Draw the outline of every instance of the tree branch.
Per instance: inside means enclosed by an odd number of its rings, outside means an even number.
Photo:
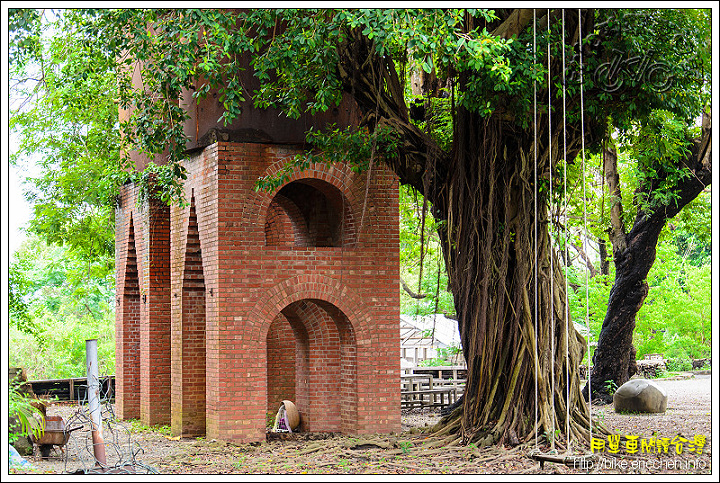
[[[416,293],[412,291],[403,279],[404,278],[400,277],[400,281],[401,285],[404,290],[411,298],[418,299],[424,299],[430,296],[426,294]]]
[[[395,158],[388,161],[391,169],[399,176],[402,183],[411,185],[421,192],[431,194],[436,193],[447,175],[449,157],[430,136],[420,130],[409,121],[408,110],[403,97],[403,90],[391,58],[379,58],[371,41],[361,34],[360,28],[348,32],[347,41],[337,49],[340,60],[338,64],[339,72],[345,91],[355,99],[364,114],[361,124],[373,130],[383,126],[388,127],[400,137],[401,145]],[[430,176],[426,177],[427,189],[423,181],[426,166],[430,165],[430,156],[436,167]],[[431,202],[436,205],[439,200],[431,198]],[[380,66],[379,70],[372,66]]]
[[[571,245],[577,252],[581,259],[582,258],[590,273],[591,278],[595,276],[597,272],[592,262],[587,254],[583,248],[581,244],[576,244],[572,243]]]
[[[623,212],[618,170],[617,165],[617,154],[614,148],[609,149],[605,148],[603,151],[603,168],[606,181],[611,198],[610,220],[611,224],[608,232],[614,255],[623,252],[627,249],[627,237],[622,219]]]
[[[508,18],[503,21],[502,24],[492,31],[492,35],[495,36],[508,39],[514,35],[518,35],[533,19],[533,9],[515,9]]]
[[[679,182],[675,188],[678,195],[677,200],[672,200],[663,206],[656,209],[649,217],[647,212],[638,211],[633,227],[627,238],[631,239],[639,232],[643,230],[646,223],[656,224],[659,220],[663,225],[667,220],[678,214],[680,210],[698,196],[705,188],[711,184],[712,177],[711,172],[712,155],[711,140],[711,113],[706,111],[703,115],[701,135],[693,140],[690,150],[686,158],[680,162],[690,170],[691,175]]]

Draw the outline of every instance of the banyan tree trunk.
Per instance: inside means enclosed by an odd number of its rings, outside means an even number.
[[[435,428],[438,435],[450,434],[466,443],[522,442],[555,430],[576,440],[588,441],[590,413],[581,395],[578,367],[584,353],[585,342],[572,325],[565,329],[564,280],[557,260],[550,264],[553,255],[548,228],[547,203],[543,190],[538,201],[538,295],[536,304],[534,286],[535,161],[532,131],[515,131],[517,126],[494,115],[488,119],[459,107],[454,116],[453,153],[442,152],[429,136],[410,124],[403,98],[403,85],[390,59],[377,57],[371,42],[358,31],[352,31],[347,44],[340,51],[340,74],[346,90],[365,114],[362,123],[374,129],[384,126],[399,135],[398,155],[385,160],[404,182],[417,188],[432,204],[432,213],[440,223],[440,235],[454,299],[464,353],[469,369],[463,405],[442,420]],[[538,175],[547,178],[550,166],[547,142],[538,146]],[[580,151],[577,128],[568,145],[568,160]],[[558,120],[554,122],[553,159],[557,159]],[[541,127],[537,139],[547,139]],[[537,126],[549,124],[539,120]]]
[[[531,136],[529,146],[513,142],[513,133],[502,133],[502,123],[467,114],[457,125],[456,148],[445,195],[447,219],[441,230],[451,285],[455,300],[463,349],[468,366],[468,378],[462,406],[441,420],[436,429],[441,433],[455,433],[465,442],[475,442],[482,445],[503,442],[510,444],[532,440],[536,435],[564,434],[558,441],[565,441],[568,430],[572,439],[584,443],[589,439],[589,409],[582,397],[578,369],[585,350],[585,341],[565,315],[565,285],[562,271],[551,245],[545,196],[535,206],[533,145]],[[536,210],[537,214],[537,266],[534,258]],[[538,174],[548,162],[545,154]],[[537,267],[537,303],[535,285]]]

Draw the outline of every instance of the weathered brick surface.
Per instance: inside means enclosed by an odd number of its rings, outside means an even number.
[[[307,377],[303,370],[301,357],[297,359],[301,366],[296,369],[296,353],[303,350],[303,346],[307,345],[307,335],[302,325],[293,327],[284,314],[280,313],[273,321],[269,329],[267,339],[267,375],[268,379],[267,390],[267,413],[273,419],[283,399],[297,401],[295,392],[296,374],[302,377]]]
[[[122,223],[118,223],[118,234],[123,233],[122,241],[116,249],[116,258],[118,267],[116,284],[118,294],[116,300],[116,410],[121,418],[138,418],[140,414],[140,393],[138,389],[140,384],[140,288],[137,265],[137,254],[135,242],[135,231],[132,216],[128,216]]]
[[[371,172],[367,203],[365,199],[367,173],[357,175],[345,167],[316,164],[292,176],[282,187],[271,193],[253,190],[256,179],[276,173],[297,150],[279,145],[223,142],[211,145],[185,162],[189,174],[185,184],[188,206],[169,209],[170,243],[160,248],[169,255],[169,290],[165,295],[170,312],[172,332],[166,353],[172,364],[172,397],[167,416],[176,434],[206,433],[208,437],[241,442],[264,440],[267,412],[274,413],[281,399],[294,400],[300,412],[304,430],[356,433],[392,432],[400,429],[399,396],[399,283],[397,180],[387,169],[375,166]],[[118,214],[118,292],[125,286],[129,220],[147,216],[134,210],[135,192],[126,187]],[[118,310],[118,335],[132,329],[128,310]],[[131,374],[123,354],[117,357],[118,374]],[[144,264],[153,262],[137,255],[142,288]],[[127,389],[120,404],[132,404]],[[136,242],[138,253],[149,249]]]
[[[168,424],[170,420],[170,298],[169,294],[170,268],[169,243],[170,239],[169,220],[169,207],[153,200],[139,207],[137,201],[137,188],[126,184],[121,193],[121,203],[116,213],[116,382],[116,399],[120,418],[139,418],[146,424]]]
[[[193,436],[205,435],[205,420],[206,359],[206,291],[202,258],[202,252],[199,236],[196,211],[195,198],[191,196],[189,217],[184,254],[184,264],[181,277],[182,286],[179,306],[175,312],[176,316],[173,321],[173,346],[172,357],[173,375],[172,402],[172,429],[174,435]]]

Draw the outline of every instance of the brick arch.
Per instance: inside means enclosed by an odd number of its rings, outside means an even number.
[[[344,195],[334,186],[325,181],[315,178],[302,178],[285,185],[275,194],[265,213],[266,246],[327,247],[352,246],[355,242],[355,233],[354,218],[351,205]]]
[[[265,234],[266,238],[265,242],[266,246],[309,246],[309,235],[304,216],[296,204],[290,199],[278,193],[273,199],[268,208],[265,220]]]
[[[311,300],[303,299],[288,306],[281,311],[291,323],[304,328],[304,338],[296,338],[295,364],[296,368],[295,387],[296,405],[300,411],[303,429],[309,431],[339,431],[341,427],[340,412],[342,399],[337,390],[337,383],[340,379],[339,369],[344,358],[339,342],[344,328],[349,324],[334,320]],[[268,360],[268,379],[270,376],[270,365],[272,361]]]
[[[312,275],[299,275],[286,280],[276,285],[259,297],[253,308],[249,313],[244,326],[245,330],[252,335],[251,340],[258,344],[264,344],[271,324],[278,313],[295,302],[308,299],[330,304],[342,312],[347,318],[355,334],[356,340],[368,340],[371,332],[371,319],[368,308],[351,288],[343,284],[338,280],[319,274]]]
[[[338,164],[330,166],[324,163],[311,163],[308,168],[292,172],[284,182],[274,190],[269,192],[260,190],[251,192],[244,204],[241,219],[241,229],[250,232],[254,231],[257,238],[251,241],[257,244],[264,244],[265,233],[264,226],[266,215],[275,195],[283,188],[293,182],[302,180],[309,181],[314,179],[324,181],[338,190],[347,203],[351,217],[351,223],[355,225],[352,229],[354,236],[353,244],[357,245],[358,241],[357,233],[362,215],[364,200],[365,190],[353,186],[358,175],[346,166]],[[268,166],[260,177],[266,178],[275,176],[286,167],[288,161],[281,159]],[[377,214],[370,212],[368,205],[365,214],[363,232],[368,232],[368,226],[374,226],[377,222]]]
[[[268,414],[273,412],[272,403],[277,407],[278,394],[282,391],[293,399],[301,413],[302,430],[353,433],[358,430],[357,393],[358,383],[357,358],[359,337],[367,339],[368,319],[358,298],[335,280],[320,276],[314,276],[279,284],[267,293],[262,305],[270,308],[270,313],[256,306],[249,316],[250,321],[261,321],[261,325],[251,333],[257,338],[251,342],[267,354],[265,396],[268,403]],[[277,324],[282,320],[290,326],[283,330]],[[288,389],[290,376],[294,381],[293,389]],[[293,344],[287,339],[294,333]],[[284,365],[287,370],[280,370],[278,365]],[[270,387],[282,384],[283,389]],[[278,348],[284,348],[285,353],[279,353]],[[281,340],[281,332],[285,339]]]

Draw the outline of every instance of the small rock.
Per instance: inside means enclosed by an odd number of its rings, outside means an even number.
[[[25,456],[31,456],[33,453],[33,444],[29,437],[21,435],[14,443],[14,447],[20,455]],[[16,416],[9,416],[8,420],[9,430],[10,432],[19,433],[21,432],[21,424],[19,418]]]
[[[646,379],[632,379],[627,382],[617,389],[613,397],[615,411],[619,413],[626,412],[653,413],[665,413],[667,406],[667,394],[665,390],[653,382]]]
[[[34,451],[33,444],[29,437],[25,436],[20,436],[14,444],[15,449],[17,450],[20,455],[25,456],[32,456]]]

